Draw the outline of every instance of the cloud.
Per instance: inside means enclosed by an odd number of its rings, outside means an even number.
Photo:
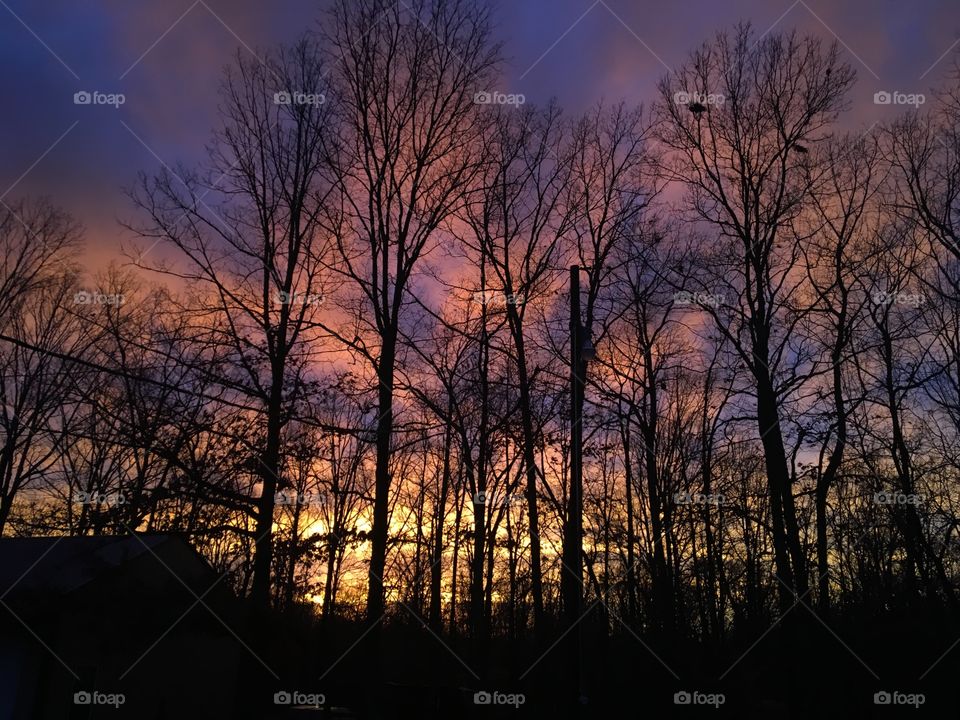
[[[131,209],[120,189],[131,184],[139,170],[154,171],[164,162],[194,164],[200,159],[217,118],[217,92],[224,68],[235,56],[296,39],[306,30],[315,28],[325,5],[314,0],[293,0],[269,4],[258,0],[150,1],[107,0],[99,4],[49,0],[41,7],[26,0],[7,0],[29,30],[7,13],[0,25],[0,60],[9,71],[0,76],[5,112],[0,117],[4,162],[0,176],[0,192],[29,170],[13,194],[48,194],[97,232],[90,242],[102,248],[116,248],[120,230],[110,233],[116,215],[128,216]],[[876,91],[926,92],[943,79],[957,48],[923,78],[919,79],[956,40],[960,16],[938,0],[921,0],[908,4],[871,0],[851,0],[842,4],[805,0],[807,6],[766,0],[698,0],[653,5],[617,0],[592,5],[588,0],[526,0],[497,6],[498,31],[506,40],[505,53],[510,61],[503,92],[523,92],[531,102],[543,103],[553,96],[573,115],[602,100],[652,101],[656,81],[682,60],[717,29],[750,19],[761,32],[776,23],[776,30],[802,29],[833,41],[835,33],[849,49],[843,50],[860,75],[845,124],[854,129],[887,117],[890,111],[871,102]],[[119,109],[73,105],[73,93],[82,89],[125,93],[126,103]],[[77,127],[41,160],[36,162],[74,121]]]

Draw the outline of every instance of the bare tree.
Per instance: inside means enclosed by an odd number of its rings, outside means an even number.
[[[35,486],[49,475],[60,457],[59,437],[65,432],[72,415],[68,406],[84,376],[69,358],[83,356],[89,348],[91,339],[76,311],[78,298],[81,303],[89,296],[78,289],[75,276],[70,272],[47,276],[42,283],[20,291],[7,307],[10,334],[0,350],[0,489],[0,535],[4,531],[17,496],[28,487]]]
[[[231,356],[228,371],[219,381],[246,402],[259,403],[263,428],[262,443],[253,453],[260,479],[260,493],[256,508],[256,551],[251,595],[263,607],[269,602],[275,492],[285,484],[281,474],[283,430],[303,399],[308,361],[317,337],[316,317],[323,299],[320,273],[326,249],[318,220],[329,189],[322,181],[330,112],[325,101],[324,67],[316,49],[306,42],[268,55],[263,63],[240,56],[225,81],[222,93],[223,125],[210,149],[209,163],[199,172],[166,169],[151,181],[144,177],[132,198],[150,219],[139,234],[168,244],[178,252],[175,265],[151,264],[136,258],[140,265],[196,286],[196,306],[189,308],[204,331],[196,336]]]
[[[854,79],[854,72],[840,60],[837,45],[825,49],[817,38],[770,34],[758,38],[747,25],[730,34],[722,33],[691,56],[690,62],[660,84],[660,139],[670,153],[664,168],[668,178],[686,188],[690,221],[712,229],[710,247],[700,249],[698,262],[702,269],[696,291],[711,297],[723,297],[723,302],[700,304],[727,338],[750,375],[759,434],[764,450],[782,608],[790,606],[794,592],[805,592],[807,585],[806,561],[796,511],[781,413],[785,400],[810,373],[808,349],[797,346],[796,324],[803,317],[800,238],[795,221],[808,197],[814,173],[810,169],[810,147],[824,139]]]
[[[74,219],[45,199],[25,199],[7,202],[0,199],[0,329],[8,328],[9,314],[16,303],[32,290],[64,272],[75,272],[74,261],[81,242],[81,229]]]
[[[819,606],[824,612],[830,609],[830,589],[827,523],[827,506],[829,495],[840,474],[848,442],[848,416],[861,398],[851,397],[851,364],[857,361],[854,342],[863,320],[864,295],[860,288],[860,277],[868,245],[867,239],[881,220],[878,191],[882,178],[879,147],[875,137],[869,135],[856,138],[844,138],[825,144],[822,158],[817,164],[823,174],[811,194],[814,230],[804,248],[803,266],[808,276],[814,310],[810,315],[808,332],[824,341],[824,352],[828,355],[829,381],[815,391],[816,405],[830,408],[819,420],[820,459],[815,471],[816,551]]]
[[[384,609],[384,577],[389,524],[390,462],[398,339],[404,308],[417,265],[439,241],[438,228],[463,203],[463,190],[476,172],[482,149],[476,142],[476,92],[488,89],[497,65],[497,48],[491,43],[488,11],[469,0],[420,0],[404,5],[383,0],[337,1],[326,33],[332,62],[337,62],[334,81],[340,144],[332,161],[340,203],[329,211],[329,228],[340,252],[334,269],[350,282],[356,294],[343,308],[351,315],[349,327],[327,329],[370,364],[378,383],[378,412],[375,497],[367,611],[369,622],[379,621]]]
[[[492,115],[483,140],[489,156],[466,211],[465,221],[472,233],[464,241],[482,255],[491,276],[474,297],[506,317],[512,343],[508,356],[515,369],[522,437],[530,547],[531,585],[535,632],[543,631],[544,613],[538,502],[542,472],[536,463],[542,423],[535,415],[534,383],[543,370],[531,346],[527,307],[543,301],[555,286],[566,250],[562,240],[572,227],[574,209],[570,203],[570,144],[556,105],[544,109],[500,110]]]

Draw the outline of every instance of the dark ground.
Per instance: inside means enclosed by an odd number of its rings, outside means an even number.
[[[581,665],[587,702],[581,708],[580,718],[702,717],[713,718],[876,718],[909,717],[960,718],[960,644],[935,663],[960,637],[960,628],[933,608],[858,619],[832,617],[827,627],[800,605],[764,636],[765,627],[710,647],[684,638],[659,639],[623,632],[607,639],[585,624]],[[285,653],[285,661],[275,660],[286,686],[324,694],[328,705],[342,710],[325,714],[300,711],[275,714],[271,717],[451,718],[532,718],[573,717],[573,680],[566,665],[567,651],[564,641],[548,651],[556,636],[543,647],[529,641],[492,641],[483,653],[464,639],[438,638],[423,626],[398,619],[354,645],[362,626],[343,623],[281,631],[271,652]],[[512,693],[514,706],[475,704],[474,693],[499,691],[502,702]],[[690,705],[676,704],[675,693],[692,693]],[[891,705],[876,704],[876,693],[890,693]]]

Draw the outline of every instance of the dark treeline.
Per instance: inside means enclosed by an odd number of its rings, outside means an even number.
[[[946,623],[957,611],[960,444],[960,129],[960,84],[953,83],[918,109],[882,108],[889,120],[847,135],[841,132],[856,76],[836,46],[794,33],[722,32],[694,51],[642,107],[607,103],[573,119],[554,104],[534,108],[501,86],[502,61],[487,9],[465,0],[341,0],[308,39],[257,58],[241,54],[223,81],[220,117],[204,164],[142,176],[132,189],[130,261],[87,278],[78,267],[83,231],[49,202],[27,199],[0,210],[0,401],[0,530],[4,535],[180,532],[254,605],[282,613],[313,606],[323,625],[420,622],[480,664],[489,644],[514,642],[545,650],[563,628],[562,563],[570,487],[569,266],[582,265],[582,323],[597,350],[586,374],[583,432],[583,601],[591,637],[647,637],[671,668],[687,647],[746,649],[785,612],[837,628],[855,618],[925,616]],[[819,653],[847,655],[841,644],[824,633]]]

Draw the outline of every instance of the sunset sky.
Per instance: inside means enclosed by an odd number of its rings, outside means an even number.
[[[960,0],[0,0],[0,718],[109,717],[108,704],[125,717],[558,718],[679,717],[701,705],[706,717],[871,717],[896,704],[957,718],[960,630]]]
[[[0,77],[4,111],[0,117],[0,200],[44,193],[73,213],[87,227],[88,265],[93,270],[115,251],[124,235],[115,220],[133,216],[123,191],[141,171],[154,172],[162,163],[195,165],[216,121],[216,90],[224,68],[238,47],[247,52],[294,39],[320,22],[325,4],[317,0],[190,0],[78,3],[67,0],[0,0],[0,49],[4,70]],[[891,1],[755,0],[658,3],[621,0],[521,0],[498,3],[497,18],[510,67],[499,91],[524,94],[529,102],[541,103],[553,96],[573,115],[600,101],[650,102],[656,81],[714,31],[748,19],[761,31],[796,28],[840,41],[859,78],[845,123],[852,131],[893,116],[902,109],[873,104],[873,94],[880,90],[927,94],[945,79],[960,45],[960,32],[950,0]],[[125,94],[122,107],[74,105],[73,93],[83,90]]]

